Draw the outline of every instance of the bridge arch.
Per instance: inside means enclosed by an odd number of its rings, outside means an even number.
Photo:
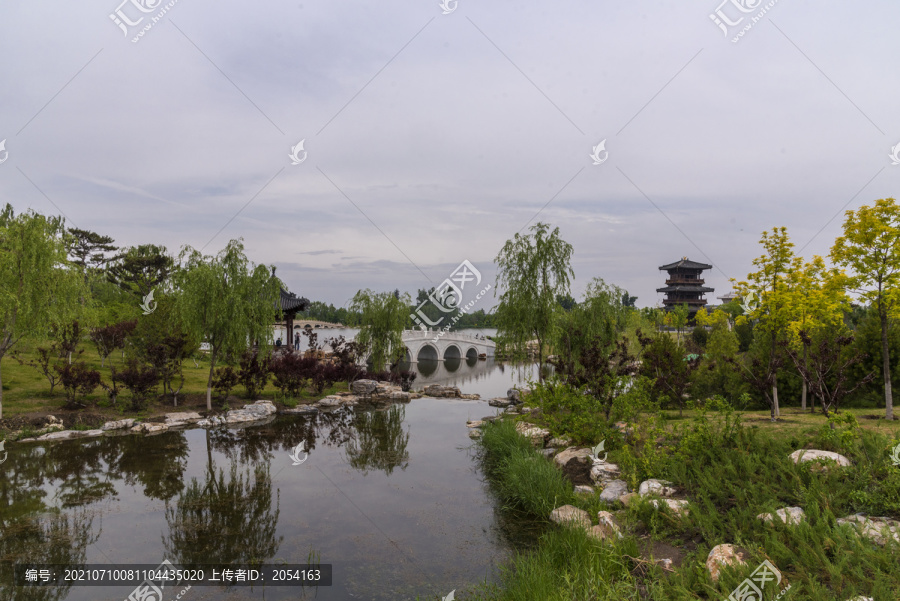
[[[478,352],[476,348],[474,346],[470,346],[466,352],[466,356],[467,360],[477,360],[478,356]]]
[[[442,358],[445,360],[451,360],[455,359],[457,360],[461,358],[461,353],[460,348],[456,343],[451,343],[447,345]]]
[[[436,361],[440,360],[440,356],[436,347],[429,343],[422,345],[418,351],[416,358],[417,361]]]

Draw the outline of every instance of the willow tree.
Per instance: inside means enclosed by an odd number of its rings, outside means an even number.
[[[843,235],[837,238],[831,252],[831,258],[836,264],[852,269],[846,285],[860,294],[860,298],[874,306],[880,319],[881,329],[884,393],[887,419],[893,419],[893,409],[888,342],[889,318],[897,306],[897,294],[900,283],[900,208],[893,198],[876,200],[875,207],[864,205],[856,211],[846,211]]]
[[[241,240],[232,240],[216,257],[206,256],[188,246],[183,249],[180,256],[181,268],[175,272],[176,294],[176,312],[187,335],[197,343],[204,341],[209,344],[210,369],[207,386],[207,410],[211,410],[212,382],[217,361],[224,357],[237,357],[257,340],[263,350],[267,350],[273,333],[272,326],[279,319],[281,283],[266,266],[252,264],[245,255]]]
[[[42,338],[49,336],[51,331],[73,321],[82,309],[81,299],[89,295],[80,273],[67,260],[66,238],[62,218],[44,216],[31,211],[15,216],[11,205],[7,204],[0,214],[0,361],[23,337]],[[2,418],[2,375],[0,375],[0,418]]]
[[[504,245],[496,259],[498,266],[498,288],[501,292],[500,301],[495,311],[499,333],[517,348],[524,349],[529,341],[536,340],[538,347],[539,373],[543,360],[544,345],[552,340],[554,331],[553,320],[557,296],[569,295],[570,279],[575,276],[570,264],[573,247],[559,237],[559,227],[551,232],[548,224],[539,222],[529,229],[533,233],[524,236],[518,233]]]
[[[377,293],[367,289],[358,291],[351,301],[350,310],[360,313],[359,322],[360,331],[356,337],[356,341],[365,355],[370,357],[375,371],[381,371],[392,363],[401,359],[405,351],[402,339],[402,333],[409,323],[410,295],[391,292]]]
[[[760,242],[764,249],[764,254],[752,261],[759,271],[748,274],[748,282],[738,282],[735,286],[741,296],[748,299],[751,291],[760,302],[751,312],[751,317],[759,319],[758,329],[770,336],[770,352],[766,368],[769,372],[762,379],[771,382],[771,396],[765,395],[770,403],[772,422],[780,414],[777,385],[779,341],[784,339],[794,308],[790,301],[788,276],[793,260],[793,244],[789,239],[786,227],[775,227],[769,232],[763,231]]]

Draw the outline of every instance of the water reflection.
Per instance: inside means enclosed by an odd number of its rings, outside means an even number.
[[[232,462],[227,477],[224,470],[209,471],[203,483],[194,477],[190,485],[179,497],[174,505],[166,504],[165,517],[169,530],[163,541],[167,557],[185,567],[197,567],[212,560],[220,564],[237,564],[266,563],[275,556],[284,537],[276,535],[280,506],[280,493],[273,496],[272,481],[268,465],[257,465],[251,470],[239,473],[237,462]]]
[[[383,411],[371,411],[357,413],[353,421],[354,435],[347,441],[345,448],[348,464],[366,475],[369,470],[382,470],[389,476],[395,468],[406,469],[409,459],[407,448],[409,440],[409,433],[403,429],[405,411],[402,405],[395,405]]]
[[[379,599],[415,599],[492,577],[493,567],[507,556],[506,536],[496,530],[493,501],[465,449],[471,444],[465,422],[494,412],[485,402],[422,399],[401,405],[366,410],[347,408],[305,416],[285,416],[249,427],[172,431],[152,436],[112,436],[74,441],[8,445],[9,459],[0,466],[0,600],[109,601],[126,598],[131,591],[90,587],[18,589],[8,586],[15,563],[93,564],[126,563],[158,564],[165,557],[178,564],[274,562],[304,563],[313,549],[341,575],[334,587],[314,592],[320,601],[356,598]],[[302,442],[309,451],[309,461],[293,467],[288,452]],[[261,590],[235,589],[228,595],[233,601],[264,598]],[[264,596],[271,601],[297,599],[296,591],[267,589]],[[190,593],[200,601],[222,598],[220,589],[211,588]],[[472,372],[472,366],[459,364],[457,374]],[[442,363],[434,375],[442,377],[448,374]],[[282,513],[282,500],[291,509]]]

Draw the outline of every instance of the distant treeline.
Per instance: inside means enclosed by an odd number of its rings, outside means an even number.
[[[339,323],[351,327],[359,326],[361,314],[343,307],[339,307],[319,301],[312,301],[309,308],[304,314],[307,318],[332,323]],[[434,304],[428,301],[429,297],[434,291],[434,287],[428,290],[419,288],[415,305],[410,305],[410,315],[420,311],[432,322],[437,322],[444,316],[454,317],[456,313],[444,313]],[[478,309],[461,315],[451,327],[451,331],[466,328],[490,328],[495,327],[494,317],[493,313],[486,313],[484,309]],[[449,319],[445,319],[436,327],[442,327],[449,323]],[[395,290],[395,296],[399,297],[399,290]],[[411,320],[409,327],[415,327]]]

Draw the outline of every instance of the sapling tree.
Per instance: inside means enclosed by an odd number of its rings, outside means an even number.
[[[852,382],[849,370],[853,365],[861,362],[864,357],[853,345],[853,336],[840,333],[830,329],[816,333],[815,340],[804,330],[799,331],[800,341],[809,350],[803,357],[795,350],[786,345],[786,351],[808,385],[811,392],[822,400],[821,407],[824,415],[838,411],[843,398],[874,379],[876,372],[872,371]]]

